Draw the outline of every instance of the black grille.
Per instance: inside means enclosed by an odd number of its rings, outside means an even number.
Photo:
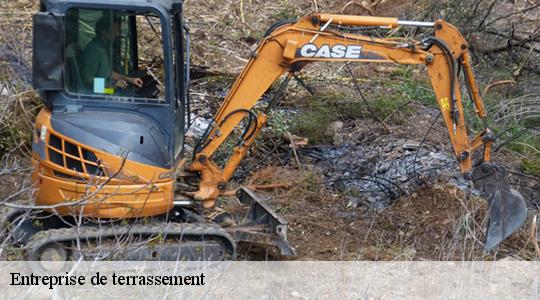
[[[64,143],[65,149],[65,153],[69,154],[73,156],[79,157],[78,147],[66,141]]]
[[[50,135],[49,140],[49,145],[54,148],[60,151],[62,151],[62,140],[57,137],[53,135]]]
[[[105,176],[105,175],[102,169],[98,167],[88,164],[86,164],[87,171],[89,175],[96,176]]]
[[[92,152],[85,149],[82,150],[83,155],[83,159],[91,162],[98,163],[98,161],[96,155]]]
[[[48,156],[51,162],[63,168],[73,171],[91,176],[96,176],[105,177],[106,175],[98,160],[96,155],[92,151],[78,146],[65,140],[63,140],[59,137],[53,134],[49,134]],[[58,172],[54,173],[63,174],[63,176],[58,176],[64,178],[73,176]]]
[[[79,172],[84,172],[84,170],[80,161],[72,159],[73,158],[67,157],[66,156],[66,160],[67,168],[74,171]]]
[[[49,157],[50,161],[58,165],[63,167],[64,166],[63,157],[61,154],[51,149],[48,150],[49,154]]]

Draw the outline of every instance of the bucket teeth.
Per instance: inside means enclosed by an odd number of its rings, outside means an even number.
[[[519,229],[525,221],[527,214],[527,210],[526,203],[522,195],[518,191],[511,189],[505,179],[507,172],[502,166],[493,164],[484,163],[475,168],[472,173],[472,179],[474,186],[489,203],[489,219],[484,248],[489,251],[514,232]]]

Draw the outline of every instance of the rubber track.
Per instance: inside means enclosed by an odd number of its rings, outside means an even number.
[[[150,236],[164,235],[167,239],[178,238],[201,237],[219,239],[221,243],[225,245],[227,253],[226,258],[234,259],[236,254],[236,245],[231,236],[220,227],[212,224],[198,223],[164,223],[162,224],[136,224],[95,227],[97,226],[84,226],[68,228],[55,229],[39,232],[32,236],[26,245],[27,247],[27,256],[28,260],[33,261],[39,260],[40,249],[49,244],[62,244],[75,242],[78,240],[82,242],[90,241],[98,239],[104,240],[107,238],[112,238],[116,239],[120,236],[124,236],[128,235],[133,236],[141,235]]]
[[[1,207],[0,210],[0,244],[5,239],[8,232],[10,228],[11,222],[12,221],[14,216],[25,213],[25,211],[19,209],[7,207]]]

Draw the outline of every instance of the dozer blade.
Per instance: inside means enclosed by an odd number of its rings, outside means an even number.
[[[489,203],[489,219],[485,244],[485,249],[489,251],[519,228],[525,221],[527,214],[527,210],[526,203],[522,195],[517,191],[510,188],[505,178],[507,172],[502,166],[493,164],[484,163],[475,168],[472,173],[472,179],[474,186]]]
[[[287,231],[288,227],[287,222],[283,219],[266,204],[252,191],[246,188],[242,188],[237,193],[238,199],[242,204],[249,207],[247,213],[243,218],[242,224],[235,226],[226,228],[226,231],[233,237],[236,242],[245,243],[252,245],[257,245],[265,247],[274,247],[279,250],[280,254],[284,256],[295,256],[297,251],[289,245],[287,238]]]

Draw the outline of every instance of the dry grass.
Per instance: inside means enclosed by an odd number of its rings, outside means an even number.
[[[20,155],[29,156],[30,150],[29,146],[31,137],[33,119],[38,110],[38,100],[30,85],[31,75],[31,19],[36,7],[35,1],[4,1],[0,9],[2,16],[2,22],[0,22],[0,148],[0,160],[11,155]]]

